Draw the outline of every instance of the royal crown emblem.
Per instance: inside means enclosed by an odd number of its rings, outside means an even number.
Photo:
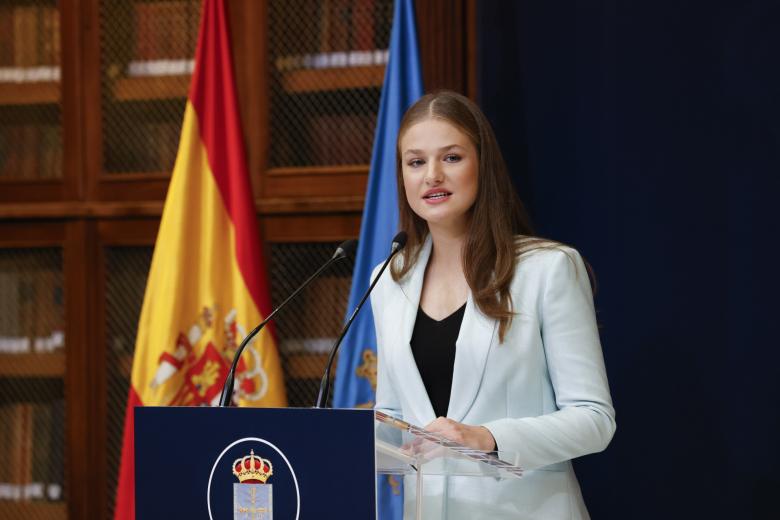
[[[250,450],[250,454],[244,457],[235,460],[233,464],[233,473],[241,483],[251,484],[256,483],[265,484],[269,478],[273,475],[273,468],[272,463],[268,460],[255,455],[253,450]]]

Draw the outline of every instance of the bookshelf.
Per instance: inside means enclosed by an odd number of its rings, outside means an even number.
[[[44,518],[48,520],[64,520],[68,518],[66,505],[59,503],[36,503],[26,504],[14,502],[4,502],[0,501],[0,518],[8,519],[21,518]]]
[[[175,75],[177,76],[161,77],[137,78],[128,77],[117,80],[114,85],[113,94],[114,99],[118,102],[186,98],[191,77],[188,75]]]
[[[56,311],[38,312],[50,317],[38,324],[27,311],[13,323],[0,321],[0,344],[16,348],[18,338],[27,338],[28,350],[0,352],[0,437],[5,438],[9,417],[41,416],[52,422],[46,442],[57,474],[55,486],[3,488],[7,475],[0,471],[0,518],[54,518],[103,519],[112,517],[116,476],[138,315],[177,144],[191,73],[200,1],[196,0],[8,0],[0,8],[0,280],[47,259],[48,272],[39,278],[43,287],[58,287]],[[227,0],[239,102],[257,213],[269,263],[272,298],[276,303],[342,240],[358,236],[370,155],[370,146],[385,68],[390,2],[383,0]],[[330,347],[344,314],[352,266],[344,265],[276,325],[291,406],[310,406],[326,359],[323,349]],[[468,91],[469,54],[461,48],[469,2],[433,0],[417,2],[426,84]],[[52,55],[21,63],[8,50],[7,24],[14,24],[16,8],[36,9],[50,20],[33,34]],[[0,311],[19,310],[17,291],[0,291]],[[9,148],[19,149],[13,168],[6,169]],[[12,449],[17,456],[29,451]]]
[[[65,371],[65,356],[63,353],[47,354],[25,354],[0,354],[0,377],[9,378],[13,377],[18,378],[60,378],[64,377]]]
[[[194,0],[169,0],[159,1],[137,0],[131,1],[100,3],[101,26],[120,29],[102,31],[100,40],[101,54],[103,149],[103,162],[100,172],[106,176],[118,176],[148,172],[152,174],[171,171],[176,155],[183,111],[193,68],[201,2]]]
[[[269,2],[269,90],[271,98],[270,121],[271,126],[269,168],[315,168],[320,174],[326,166],[365,165],[365,172],[370,161],[371,146],[386,62],[392,16],[392,0],[353,1],[349,0],[328,0],[323,2],[296,0],[295,6],[304,16],[289,16],[290,3],[277,1]],[[344,170],[334,168],[335,175],[344,175]]]
[[[66,370],[64,331],[63,257],[61,248],[44,242],[36,244],[20,244],[0,240],[0,380],[0,467],[0,518],[12,518],[2,512],[24,512],[20,517],[27,517],[35,512],[61,515],[65,512],[64,493],[65,412],[64,381]]]
[[[313,92],[320,92],[355,89],[381,88],[384,77],[384,66],[378,65],[353,67],[350,74],[345,74],[342,69],[336,68],[317,70],[300,70],[283,73],[281,79],[282,90],[290,94],[297,94]]]
[[[60,86],[60,37],[59,10],[55,1],[11,1],[0,5],[0,107],[12,114],[11,118],[0,118],[0,182],[62,177],[61,117],[59,107],[61,97]]]
[[[48,82],[24,83],[8,82],[4,83],[0,83],[0,105],[7,106],[42,105],[45,104],[59,104],[60,96],[59,82]]]

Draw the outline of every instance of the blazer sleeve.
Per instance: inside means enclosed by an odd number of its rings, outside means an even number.
[[[558,411],[536,417],[498,419],[483,425],[491,431],[500,449],[519,454],[519,462],[526,469],[535,469],[605,449],[614,434],[616,424],[598,332],[590,283],[586,269],[580,256],[574,249],[551,252],[539,309],[542,338],[550,380],[553,387]]]
[[[401,418],[401,405],[393,385],[390,374],[391,368],[388,361],[387,351],[389,347],[384,340],[385,323],[383,319],[383,304],[387,294],[387,288],[381,279],[371,296],[371,305],[375,328],[377,352],[378,357],[376,399],[375,409],[379,410],[391,415]],[[371,281],[379,271],[379,266],[373,270]]]

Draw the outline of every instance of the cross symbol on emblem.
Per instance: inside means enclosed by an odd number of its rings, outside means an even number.
[[[240,507],[236,510],[240,513],[245,513],[244,517],[250,520],[262,520],[268,510],[263,507],[257,507],[256,488],[252,487],[250,491],[250,502],[249,507]]]

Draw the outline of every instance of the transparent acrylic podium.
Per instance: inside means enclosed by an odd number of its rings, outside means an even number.
[[[496,480],[517,479],[522,477],[523,471],[518,463],[516,454],[507,452],[484,452],[466,447],[379,411],[375,411],[375,432],[376,470],[378,475],[410,476],[416,479],[415,518],[422,519],[425,480],[429,476],[461,476],[487,478]]]

